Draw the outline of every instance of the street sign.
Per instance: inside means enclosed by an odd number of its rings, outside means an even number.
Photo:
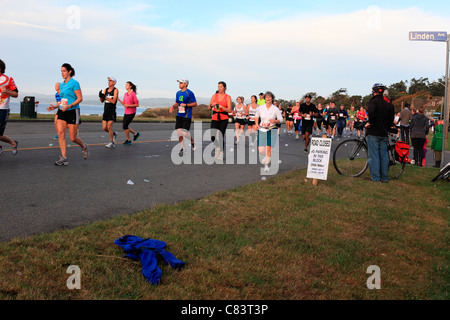
[[[447,32],[423,32],[418,31],[420,32],[410,32],[409,35],[409,40],[412,41],[433,41],[446,42],[447,40]]]

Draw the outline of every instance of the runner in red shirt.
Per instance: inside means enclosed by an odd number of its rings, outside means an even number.
[[[13,78],[9,77],[4,74],[6,67],[5,63],[0,59],[0,141],[2,141],[11,144],[12,148],[12,154],[16,156],[18,149],[18,142],[15,140],[13,140],[6,135],[4,135],[5,128],[8,121],[10,110],[9,103],[11,97],[16,98],[18,97],[18,90],[14,82]],[[3,146],[0,146],[0,155],[3,150]]]

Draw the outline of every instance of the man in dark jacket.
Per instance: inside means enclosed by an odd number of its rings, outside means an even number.
[[[371,177],[370,181],[388,183],[388,166],[389,162],[387,149],[388,143],[389,128],[393,125],[395,110],[391,102],[384,101],[383,94],[386,88],[383,84],[375,84],[373,87],[373,96],[368,105],[368,116],[369,120],[366,126],[366,131],[369,156],[369,166]]]

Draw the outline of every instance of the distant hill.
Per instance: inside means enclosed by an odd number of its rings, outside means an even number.
[[[139,100],[141,107],[150,108],[163,108],[170,107],[174,102],[174,98],[140,98],[139,96]],[[23,101],[23,97],[30,96],[35,97],[35,100],[43,104],[48,103],[54,103],[55,99],[54,95],[39,94],[37,93],[20,92],[19,101]],[[99,100],[98,96],[92,95],[87,95],[83,97],[83,104],[90,105],[103,105]],[[199,104],[209,104],[210,100],[209,98],[196,97]]]

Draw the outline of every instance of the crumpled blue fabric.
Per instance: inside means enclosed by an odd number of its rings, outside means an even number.
[[[153,285],[159,285],[161,280],[162,272],[157,263],[159,255],[162,258],[166,265],[170,265],[174,269],[180,270],[186,266],[184,262],[178,259],[171,253],[165,250],[166,246],[166,243],[162,241],[151,239],[145,239],[132,235],[127,235],[115,240],[113,243],[123,248],[126,255],[124,256],[136,261],[141,261],[142,269],[142,273],[146,280]]]

